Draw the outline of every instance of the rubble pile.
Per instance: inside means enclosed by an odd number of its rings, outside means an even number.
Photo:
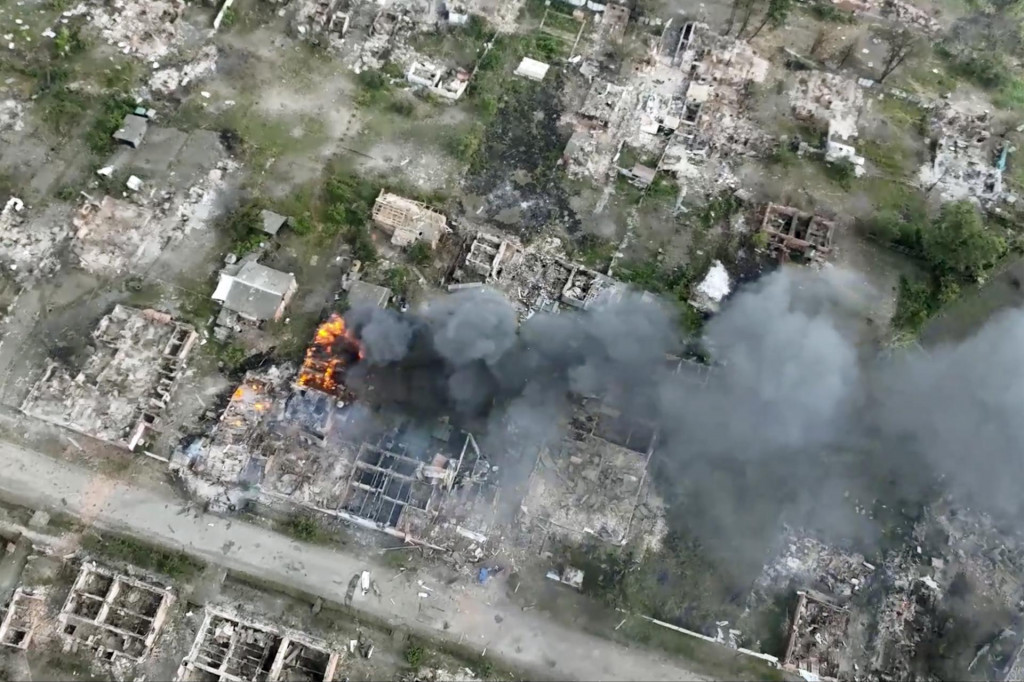
[[[58,247],[66,241],[69,235],[69,228],[62,207],[55,205],[49,206],[40,213],[29,213],[22,200],[12,196],[6,202],[0,214],[0,264],[18,281],[22,282],[33,276],[51,274],[59,270]]]
[[[416,60],[416,55],[407,42],[415,33],[437,26],[432,5],[422,0],[400,0],[379,10],[374,18],[367,37],[353,53],[354,60],[348,65],[356,74],[368,69],[377,70],[382,68],[387,60],[403,64],[410,64]]]
[[[88,201],[80,207],[73,221],[75,232],[74,251],[84,269],[98,274],[115,275],[147,266],[156,260],[165,246],[172,240],[194,229],[206,227],[216,214],[219,194],[225,186],[225,175],[238,165],[226,159],[209,171],[201,181],[183,191],[168,190],[133,196],[131,200],[107,196],[99,201]]]
[[[816,71],[802,73],[795,86],[789,92],[790,100],[797,118],[826,124],[830,138],[850,139],[857,136],[857,122],[863,106],[863,90],[856,80],[827,72]]]
[[[162,205],[162,210],[167,211],[169,215],[173,214],[174,225],[170,225],[172,234],[187,233],[194,229],[200,229],[208,226],[219,210],[221,196],[227,187],[229,175],[239,168],[238,162],[228,159],[222,159],[200,182],[190,187],[180,199],[165,196]]]
[[[882,7],[882,14],[904,24],[910,24],[931,34],[938,34],[942,29],[941,24],[932,16],[924,10],[902,0],[884,0]]]
[[[5,99],[0,101],[0,133],[13,132],[21,132],[24,128],[23,113],[24,115],[24,108],[16,99]]]
[[[965,574],[978,596],[1015,606],[1024,604],[1024,588],[1019,577],[1024,574],[1024,547],[1019,536],[997,528],[990,516],[968,509],[951,507],[945,502],[928,509],[928,523],[944,533],[946,544],[940,556],[931,558],[935,581],[948,585],[959,572]]]
[[[935,192],[945,202],[969,199],[986,208],[1002,201],[1013,203],[1017,197],[1004,189],[1002,176],[1009,150],[1006,143],[992,138],[990,130],[990,115],[986,112],[971,115],[952,108],[937,108],[931,125],[937,139],[933,159],[918,170],[918,185],[928,192]]]
[[[912,667],[919,643],[931,636],[934,626],[935,609],[940,595],[938,587],[932,578],[915,578],[916,563],[905,553],[889,557],[883,567],[886,589],[882,604],[875,613],[876,625],[875,635],[869,645],[870,662],[869,669],[883,674],[889,679],[910,679]]]
[[[425,667],[418,670],[401,678],[401,682],[480,682],[480,678],[475,675],[469,668],[463,668],[452,671],[442,668],[427,668]]]
[[[755,583],[755,591],[779,588],[794,583],[820,590],[841,599],[849,598],[864,588],[873,575],[876,567],[866,561],[864,556],[858,553],[847,553],[809,536],[800,536],[792,532],[775,560],[764,567],[761,575]]]
[[[181,33],[185,28],[185,23],[180,21],[186,6],[185,0],[149,0],[145,2],[136,2],[132,0],[109,0],[109,2],[92,4],[83,3],[66,12],[65,17],[86,13],[90,21],[99,31],[102,38],[125,54],[132,54],[150,62],[162,59],[175,51],[187,38]]]
[[[156,93],[167,95],[209,76],[216,70],[218,51],[215,45],[206,45],[200,50],[195,59],[179,67],[169,67],[157,70],[150,77],[148,84],[150,89]]]

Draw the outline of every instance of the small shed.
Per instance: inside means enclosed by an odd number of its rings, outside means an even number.
[[[120,143],[136,148],[140,146],[144,138],[148,128],[148,119],[142,116],[132,114],[128,114],[124,119],[121,127],[113,134],[113,138]]]
[[[264,266],[253,261],[247,261],[235,275],[222,272],[216,289],[212,297],[216,301],[221,302],[224,309],[234,313],[244,319],[254,322],[269,320],[277,321],[282,317],[285,308],[297,290],[297,284],[293,275]]]
[[[263,232],[272,235],[276,235],[280,229],[286,225],[288,221],[287,217],[268,210],[261,210],[262,225],[261,228]]]
[[[547,73],[550,67],[548,64],[526,57],[524,57],[513,74],[528,78],[532,80],[539,81],[543,80]]]

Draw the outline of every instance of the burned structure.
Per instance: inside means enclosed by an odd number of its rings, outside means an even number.
[[[137,663],[147,656],[160,632],[174,597],[171,591],[87,562],[81,570],[58,617],[60,634],[69,648],[84,647],[95,652],[95,656],[110,661],[124,658]]]
[[[31,590],[19,586],[13,593],[9,602],[3,610],[0,622],[0,644],[22,650],[28,649],[38,624],[46,616],[45,591],[39,589]]]
[[[465,92],[468,86],[470,75],[465,69],[446,66],[424,61],[414,61],[407,71],[406,78],[410,84],[424,88],[429,92],[442,98],[453,101],[459,99]]]
[[[767,244],[770,250],[784,260],[793,258],[809,263],[820,264],[828,260],[832,253],[832,245],[835,227],[833,222],[815,214],[807,213],[794,208],[769,203],[766,207],[761,229],[767,237]]]
[[[560,441],[540,451],[521,508],[526,515],[542,522],[555,534],[580,539],[591,536],[614,545],[623,545],[628,541],[634,515],[645,487],[647,467],[655,445],[655,429],[652,425],[625,418],[622,413],[606,405],[584,404],[571,421],[567,436]]]
[[[207,608],[201,625],[192,647],[178,671],[176,678],[179,682],[193,682],[215,680],[219,682],[245,682],[249,680],[263,680],[267,682],[307,680],[311,682],[332,682],[343,657],[338,652],[332,651],[327,643],[300,632],[289,630],[284,631],[274,626],[247,619],[223,609]]]
[[[337,47],[341,45],[348,31],[351,15],[348,0],[310,0],[300,4],[293,19],[293,25],[297,33],[302,37],[316,44]]]
[[[655,172],[664,171],[675,177],[683,191],[710,178],[717,185],[731,177],[728,167],[730,156],[759,153],[769,138],[743,115],[749,83],[764,82],[770,63],[756,54],[746,42],[720,37],[701,22],[669,22],[660,39],[650,39],[650,55],[624,85],[594,78],[584,103],[570,119],[575,128],[562,156],[571,177],[587,176],[606,181],[618,173],[643,188],[653,183]],[[716,159],[720,167],[703,168],[711,159]],[[615,22],[614,15],[605,19]]]
[[[93,335],[92,350],[78,371],[56,361],[49,361],[42,377],[32,388],[20,409],[26,414],[132,450],[145,444],[151,431],[160,429],[160,415],[167,406],[197,337],[194,327],[173,320],[170,315],[150,309],[142,310],[117,305],[111,313],[103,317]]]
[[[428,244],[432,249],[436,247],[441,237],[449,231],[446,217],[422,203],[393,194],[382,190],[372,209],[372,218],[381,230],[390,236],[392,244],[401,247],[407,247],[419,241]]]
[[[824,681],[837,679],[841,673],[853,672],[840,666],[840,656],[845,644],[844,640],[850,619],[849,609],[836,605],[823,595],[809,591],[799,591],[797,604],[792,619],[785,654],[782,660],[783,667]]]
[[[198,441],[171,464],[196,477],[195,489],[215,487],[233,500],[254,496],[272,507],[311,509],[410,541],[440,546],[458,538],[485,538],[498,490],[487,481],[491,468],[472,435],[441,421],[428,428],[403,418],[384,419],[366,428],[366,409],[357,403],[345,382],[346,372],[363,356],[360,343],[349,335],[342,318],[334,314],[320,326],[297,375],[285,367],[249,373],[233,394],[212,435]]]
[[[1009,142],[992,137],[990,129],[991,122],[989,112],[971,115],[949,108],[938,107],[931,121],[935,141],[931,160],[919,169],[918,185],[927,192],[935,194],[943,201],[971,200],[986,209],[1013,197],[1004,188],[1003,177],[1010,149]]]
[[[488,286],[501,290],[525,318],[536,312],[556,312],[564,308],[583,309],[622,294],[624,285],[607,276],[580,265],[549,254],[521,247],[512,241],[479,231],[463,250],[456,262],[448,289],[452,291],[482,286]]]

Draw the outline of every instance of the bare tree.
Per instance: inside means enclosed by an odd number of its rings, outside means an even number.
[[[847,67],[855,54],[860,44],[860,40],[859,36],[854,36],[852,40],[839,52],[839,58],[837,64],[837,68],[841,69]]]
[[[827,43],[829,34],[827,30],[821,28],[816,34],[812,44],[809,49],[809,55],[813,58],[817,59],[822,52]]]
[[[736,36],[741,36],[745,32],[756,9],[759,5],[763,4],[764,0],[744,0],[745,10],[742,22]]]
[[[917,50],[921,39],[907,28],[902,28],[887,32],[885,39],[888,45],[887,51],[882,63],[882,70],[878,80],[881,83],[913,54]]]
[[[764,16],[761,22],[749,37],[748,39],[752,40],[770,23],[776,28],[783,26],[788,18],[789,12],[792,5],[792,0],[768,0],[768,5]]]

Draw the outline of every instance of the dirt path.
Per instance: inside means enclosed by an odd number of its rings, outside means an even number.
[[[553,623],[535,611],[526,612],[506,599],[504,584],[496,578],[485,585],[442,584],[421,573],[411,576],[377,563],[377,556],[360,557],[330,548],[304,544],[267,529],[214,516],[186,514],[171,487],[145,488],[106,478],[102,495],[96,495],[95,473],[10,443],[0,443],[0,497],[13,503],[65,511],[88,521],[98,528],[129,534],[159,546],[184,550],[204,560],[278,584],[286,585],[342,603],[351,577],[367,569],[380,588],[381,596],[356,592],[352,606],[397,625],[435,637],[443,637],[473,647],[537,678],[593,680],[707,680],[682,666],[682,662],[645,650],[633,649]]]

